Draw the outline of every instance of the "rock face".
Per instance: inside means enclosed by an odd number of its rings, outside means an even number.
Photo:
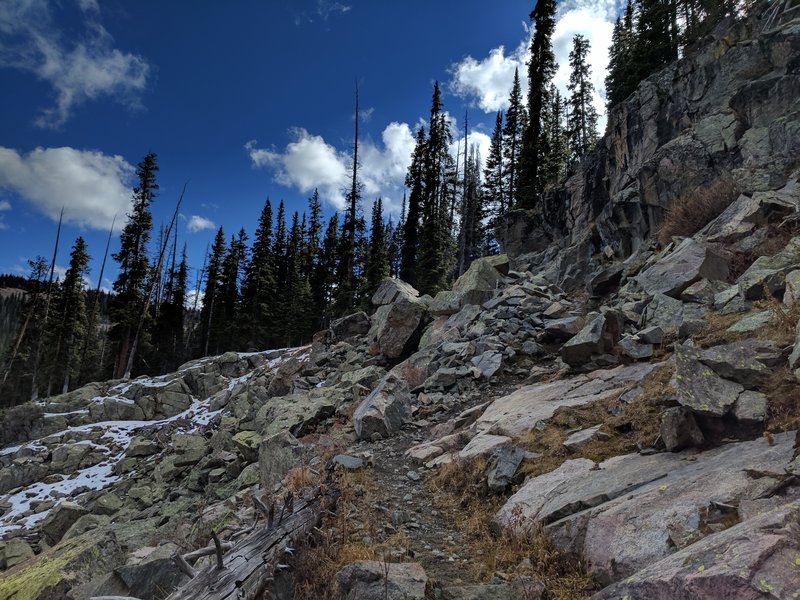
[[[795,158],[800,152],[800,84],[792,73],[800,37],[795,26],[783,25],[762,33],[764,22],[741,23],[707,40],[704,47],[646,79],[630,97],[609,113],[608,134],[600,143],[598,150],[579,173],[572,177],[554,204],[564,206],[574,242],[594,223],[600,246],[609,245],[625,257],[645,247],[647,237],[660,224],[665,209],[678,197],[693,193],[698,186],[712,181],[721,173],[732,173],[741,190],[749,194],[778,190],[785,184]],[[756,71],[761,75],[755,81],[751,74]]]

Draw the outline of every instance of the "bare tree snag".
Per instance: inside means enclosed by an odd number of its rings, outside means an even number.
[[[221,547],[217,554],[217,564],[198,571],[192,579],[169,596],[169,600],[253,600],[260,598],[278,570],[287,568],[283,558],[318,526],[325,511],[334,506],[338,495],[337,489],[330,484],[317,489],[309,495],[295,499],[294,494],[287,494],[281,511],[282,516],[273,523],[271,518],[234,545],[225,555],[224,566],[220,567]],[[211,554],[204,548],[203,555]],[[184,558],[179,557],[192,570]],[[200,550],[190,554],[196,556]],[[274,508],[267,511],[274,514]],[[189,573],[182,566],[183,573]]]

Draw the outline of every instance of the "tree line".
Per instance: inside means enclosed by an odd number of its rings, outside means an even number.
[[[463,143],[452,153],[453,134],[438,82],[434,84],[428,123],[419,127],[405,182],[406,189],[398,221],[385,217],[382,198],[372,201],[368,224],[364,215],[358,158],[359,124],[358,87],[356,93],[353,156],[344,209],[325,220],[318,191],[309,198],[307,211],[287,215],[283,200],[276,207],[267,198],[251,240],[244,228],[229,235],[219,227],[191,291],[185,245],[180,253],[175,225],[180,200],[170,225],[160,229],[154,245],[151,206],[159,192],[157,155],[149,152],[137,166],[132,208],[112,257],[119,267],[105,321],[100,286],[93,292],[85,287],[90,261],[85,241],[79,236],[72,246],[68,268],[61,282],[53,280],[54,262],[39,256],[31,262],[25,306],[19,313],[16,335],[6,345],[1,393],[6,405],[66,391],[92,380],[169,372],[188,359],[235,350],[258,350],[306,343],[332,320],[358,309],[369,310],[371,297],[385,276],[399,277],[431,297],[452,284],[479,257],[499,251],[493,227],[508,210],[527,209],[547,220],[539,207],[542,196],[569,176],[597,143],[598,136],[592,77],[588,63],[589,43],[582,35],[575,36],[569,57],[570,77],[566,98],[552,84],[557,67],[552,45],[556,11],[556,0],[539,0],[530,15],[533,22],[527,98],[523,95],[519,72],[515,73],[506,111],[498,112],[485,163],[471,138],[466,114]],[[631,0],[615,26],[607,82],[609,108],[625,99],[643,78],[678,56],[678,52],[704,35],[718,20],[741,9],[731,0]]]

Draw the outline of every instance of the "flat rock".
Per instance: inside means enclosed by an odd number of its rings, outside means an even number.
[[[571,452],[576,452],[583,448],[597,438],[602,426],[600,424],[592,427],[580,430],[572,434],[564,441],[563,445]]]
[[[790,272],[800,268],[800,236],[791,239],[785,248],[774,256],[762,257],[757,258],[753,264],[738,278],[739,293],[744,299],[752,300],[761,298],[765,289],[773,295],[786,289],[785,276]]]
[[[376,561],[358,560],[346,566],[336,574],[339,596],[343,600],[424,600],[428,577],[421,565],[417,563],[385,563]]]
[[[774,315],[772,311],[768,310],[753,313],[744,317],[729,327],[725,330],[731,333],[749,333],[757,331],[768,325],[772,320]]]
[[[741,500],[757,498],[779,482],[791,458],[795,432],[775,435],[772,446],[766,439],[731,444],[702,453],[692,452],[618,456],[597,465],[585,459],[569,460],[553,472],[529,479],[496,515],[495,520],[503,527],[534,527],[540,523],[558,548],[575,552],[585,557],[599,583],[607,585],[627,577],[675,552],[674,535],[679,530],[686,537],[699,539],[708,531],[699,516],[709,513],[711,500],[736,507]]]
[[[620,393],[627,387],[649,376],[658,367],[644,362],[632,365],[597,371],[554,382],[525,386],[514,392],[492,402],[474,424],[475,429],[480,432],[517,437],[530,431],[536,426],[537,422],[549,419],[560,406],[578,406],[610,397]]]
[[[782,350],[773,342],[755,339],[751,338],[702,350],[699,355],[700,361],[711,368],[720,376],[741,384],[748,388],[755,388],[771,371],[770,367],[776,367],[781,361]]]
[[[471,458],[482,455],[489,454],[497,448],[511,443],[511,438],[506,436],[486,434],[474,437],[459,453],[459,457],[463,459]]]

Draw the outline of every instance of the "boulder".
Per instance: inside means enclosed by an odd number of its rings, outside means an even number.
[[[573,337],[563,344],[561,351],[562,360],[572,366],[578,366],[588,362],[593,354],[602,354],[611,349],[618,339],[619,329],[615,327],[611,318],[605,314],[599,314],[589,320],[587,324]]]
[[[797,369],[800,365],[800,321],[798,321],[795,330],[795,342],[791,353],[789,357],[789,365],[792,370]]]
[[[420,563],[387,563],[375,561],[359,560],[346,566],[336,574],[339,597],[343,600],[424,600],[428,578]]]
[[[693,347],[686,344],[675,346],[675,360],[676,370],[670,384],[677,392],[677,399],[679,403],[697,413],[711,416],[720,417],[728,413],[740,394],[744,389],[742,385],[722,378],[701,362],[701,352]]]
[[[607,587],[592,596],[592,600],[615,600],[626,598],[705,600],[711,598],[727,598],[741,600],[760,600],[766,598],[793,598],[800,589],[800,569],[797,561],[800,556],[800,525],[797,518],[800,502],[791,502],[714,534],[646,566],[618,583]]]
[[[302,453],[302,447],[299,441],[286,430],[264,438],[259,446],[258,461],[261,483],[265,490],[271,490],[273,486],[281,481],[287,472],[295,466]]]
[[[654,349],[652,344],[642,344],[630,337],[625,337],[618,342],[618,347],[623,354],[634,360],[645,360],[651,358],[653,355]]]
[[[739,383],[749,389],[755,388],[763,379],[771,373],[771,368],[780,365],[782,352],[774,342],[751,338],[702,350],[699,355],[700,361],[711,368],[722,377]]]
[[[698,242],[691,238],[686,238],[669,254],[662,258],[635,278],[641,288],[649,295],[662,294],[676,298],[689,286],[702,278],[719,281],[725,281],[728,276],[728,262],[723,256],[706,244]]]
[[[261,435],[254,431],[245,430],[237,433],[233,436],[231,441],[247,463],[255,462],[258,458],[259,449],[263,439]]]
[[[301,436],[308,432],[320,422],[333,416],[341,400],[341,391],[336,388],[316,388],[307,392],[271,398],[257,413],[254,423],[258,432],[264,437],[286,430],[297,436]]]
[[[509,274],[509,261],[508,256],[503,254],[479,258],[473,261],[467,271],[458,278],[454,284],[452,289],[456,292],[464,292],[474,290],[479,290],[493,292],[496,288],[498,283],[503,276]]]
[[[544,331],[552,338],[558,341],[563,341],[572,337],[582,330],[586,323],[585,318],[578,316],[571,316],[562,318],[549,320],[545,320],[544,325]]]
[[[592,277],[587,288],[592,296],[604,296],[618,288],[625,269],[624,264],[619,263],[603,269]]]
[[[663,342],[664,336],[664,332],[659,326],[654,326],[652,327],[648,327],[638,332],[636,335],[640,342],[647,344],[659,345]]]
[[[760,392],[746,390],[740,394],[734,404],[731,412],[736,419],[741,422],[747,424],[763,423],[767,415],[767,396]]]
[[[126,564],[115,569],[114,573],[124,584],[128,593],[144,598],[158,598],[163,597],[165,591],[173,590],[187,580],[186,575],[181,572],[171,557],[173,553],[180,549],[173,543],[166,543],[156,547],[150,547],[146,546],[134,551]]]
[[[331,334],[334,340],[339,341],[344,341],[356,336],[366,334],[370,328],[370,322],[369,318],[365,312],[361,311],[356,313],[345,316],[336,320],[331,323],[330,328]]]
[[[176,467],[193,465],[199,462],[208,452],[210,448],[207,440],[203,435],[197,434],[175,434],[172,439],[172,448],[176,455],[174,463]]]
[[[497,435],[486,434],[475,436],[459,453],[459,457],[463,459],[468,459],[494,452],[498,448],[505,446],[511,443],[511,438],[507,436]]]
[[[389,305],[380,306],[373,318],[373,325],[369,335],[375,340],[377,353],[389,358],[396,358],[415,350],[421,333],[419,329],[426,311],[424,305],[417,301],[412,301],[403,297]]]
[[[526,456],[526,452],[520,448],[506,445],[498,447],[494,450],[487,466],[486,474],[488,488],[497,493],[502,493],[506,491],[514,481],[515,476],[520,465]]]
[[[696,303],[710,305],[714,304],[716,295],[726,290],[731,286],[722,281],[710,281],[706,279],[701,279],[688,287],[681,293],[680,298],[682,302]]]
[[[660,436],[667,450],[671,452],[679,451],[687,448],[699,446],[704,442],[704,437],[695,420],[691,411],[684,407],[673,407],[665,410],[661,415]]]
[[[490,378],[501,368],[503,356],[500,352],[492,351],[487,351],[482,354],[471,359],[471,362],[478,370],[483,378]]]
[[[48,545],[53,546],[59,542],[70,527],[82,516],[88,513],[85,508],[71,501],[64,501],[55,506],[41,523],[40,528],[42,539]]]
[[[782,294],[786,287],[785,276],[790,272],[800,268],[800,236],[791,239],[785,248],[774,256],[764,257],[759,257],[738,279],[739,292],[744,299],[751,300],[762,298],[765,288],[771,295]]]
[[[376,291],[373,295],[371,300],[373,305],[377,306],[388,305],[402,298],[413,301],[417,300],[421,294],[411,285],[399,279],[388,278],[383,280]]]
[[[120,510],[123,506],[123,502],[117,494],[113,492],[107,492],[96,499],[94,503],[93,512],[100,515],[112,515]]]
[[[154,441],[139,435],[133,437],[126,451],[126,455],[130,457],[143,457],[150,456],[159,452],[160,450],[158,444]]]
[[[353,422],[356,435],[360,439],[368,439],[376,433],[387,438],[398,431],[402,425],[411,420],[411,397],[406,383],[390,373],[376,388],[356,409],[353,415]]]
[[[21,538],[12,538],[0,542],[0,569],[8,569],[17,565],[33,557],[34,553],[29,544]]]

